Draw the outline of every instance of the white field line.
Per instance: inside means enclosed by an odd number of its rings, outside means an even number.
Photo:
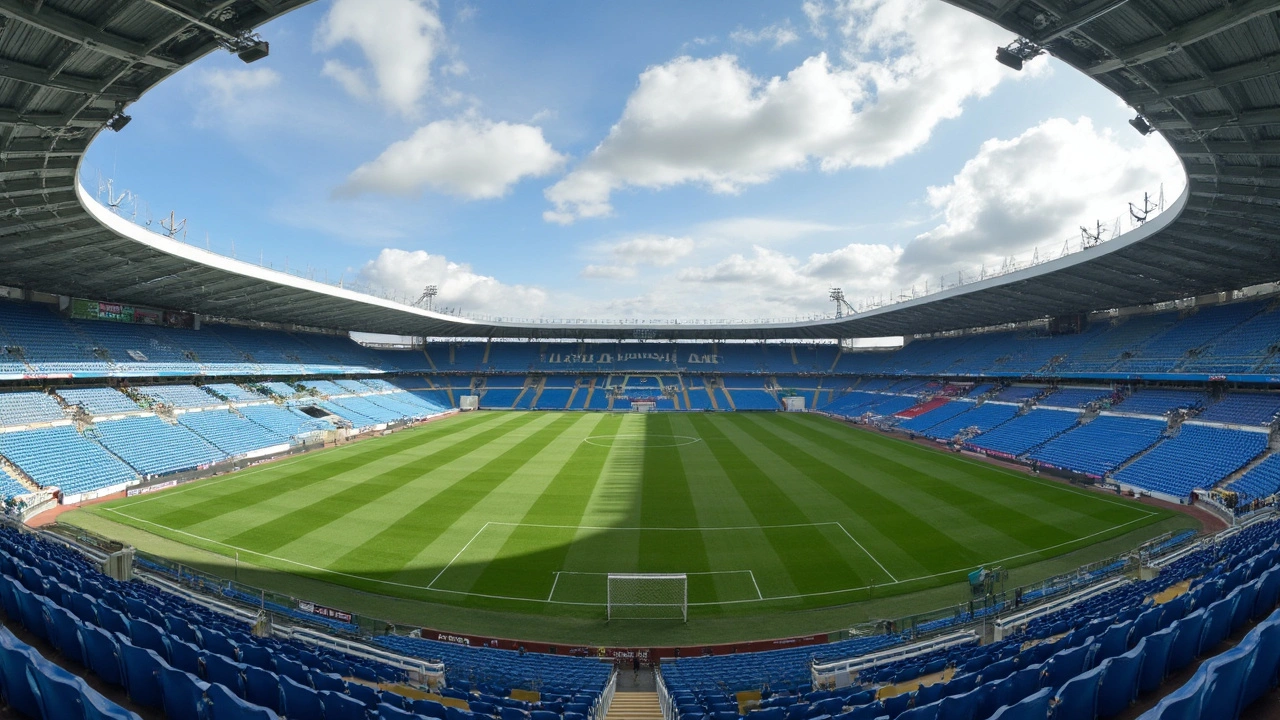
[[[835,525],[840,528],[849,539],[853,542],[885,572],[895,583],[898,579],[871,553],[844,527],[842,523],[836,522]]]
[[[105,509],[128,519],[229,549],[322,573],[390,586],[462,596],[522,602],[545,603],[563,605],[604,607],[607,603],[566,601],[501,595],[452,590],[379,579],[325,568],[236,546],[131,516],[112,508]],[[763,597],[753,599],[687,603],[691,606],[711,606],[798,599],[851,593],[876,587],[885,587],[919,581],[969,571],[988,565],[1005,562],[1059,548],[1113,531],[1141,521],[1143,517],[1085,536],[1044,548],[985,562],[981,564],[887,583],[825,591]],[[511,524],[492,522],[485,525]]]
[[[749,570],[750,576],[757,593],[758,600],[762,600],[764,599],[757,582],[752,571]]]
[[[561,572],[557,571],[555,575],[551,589],[548,595],[547,602],[552,602],[552,600]]]
[[[433,589],[433,585],[466,550],[474,541],[478,537],[489,527],[490,523],[485,523],[455,555],[446,566],[439,571],[439,572],[427,586],[427,589]]]

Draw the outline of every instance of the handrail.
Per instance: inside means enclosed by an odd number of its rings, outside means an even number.
[[[852,684],[853,677],[857,672],[889,662],[908,659],[939,650],[979,642],[979,635],[972,630],[965,630],[907,646],[889,649],[848,659],[819,664],[815,662],[812,666],[812,681],[815,688],[845,687]]]

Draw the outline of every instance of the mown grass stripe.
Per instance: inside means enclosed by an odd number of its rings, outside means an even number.
[[[643,456],[643,482],[641,488],[640,527],[698,527],[697,515],[690,492],[686,468],[676,447],[665,447],[660,444],[674,434],[668,414],[643,415],[645,436],[655,439],[651,446],[647,441]],[[677,533],[658,531],[641,532],[639,552],[639,566],[650,572],[703,572],[713,569],[702,533]],[[717,595],[714,584],[708,583],[698,588],[712,595]],[[698,597],[699,602],[713,602],[717,597]]]
[[[694,417],[694,426],[707,444],[714,458],[727,472],[751,511],[755,522],[761,525],[784,525],[808,522],[807,515],[774,480],[761,470],[745,449],[732,442],[716,424],[703,417]],[[820,528],[762,528],[765,536],[780,555],[788,559],[786,569],[794,585],[802,592],[830,589],[833,574],[847,579],[846,587],[862,586],[875,578],[862,576],[851,564]],[[845,567],[828,567],[827,563],[838,562]]]
[[[516,595],[540,598],[548,597],[556,571],[563,569],[563,557],[573,540],[574,532],[603,464],[608,449],[583,442],[584,438],[597,433],[604,415],[583,415],[540,454],[556,466],[533,474],[529,463],[509,481],[520,488],[505,494],[512,498],[501,515],[492,514],[490,504],[478,506],[475,512],[479,517],[465,518],[459,523],[499,520],[504,524],[487,526],[485,533],[500,540],[491,550],[491,559],[485,563],[474,563],[475,554],[465,554],[458,559],[468,564],[462,569],[456,561],[444,578],[450,588],[495,595]],[[565,529],[505,524],[525,522],[540,525],[567,525]],[[517,499],[524,503],[523,509],[515,505]]]
[[[186,529],[294,490],[310,487],[343,473],[364,467],[369,462],[390,454],[417,447],[430,439],[451,437],[476,425],[492,422],[494,418],[474,417],[438,421],[420,429],[414,429],[385,438],[373,438],[358,444],[320,452],[288,467],[285,473],[265,472],[261,475],[192,488],[186,493],[166,494],[164,503],[154,502],[130,504],[128,514],[176,529]]]
[[[332,492],[277,518],[249,528],[227,539],[228,544],[252,549],[259,552],[270,553],[312,532],[322,531],[325,525],[358,509],[374,502],[430,472],[483,447],[495,439],[536,420],[536,416],[528,415],[496,427],[491,427],[463,441],[446,446],[435,453],[422,457],[415,456],[361,482],[344,487],[334,487]]]
[[[573,424],[574,418],[568,415],[561,415],[474,471],[458,479],[418,505],[372,538],[354,548],[332,565],[351,567],[366,563],[370,557],[378,557],[380,566],[388,569],[373,574],[381,578],[414,584],[426,584],[448,561],[437,558],[431,567],[417,566],[411,562],[438,538],[447,531],[469,510],[482,501],[499,485]],[[527,413],[530,418],[547,417],[536,413]]]
[[[942,461],[951,459],[944,456],[930,458],[927,450],[906,445],[912,452],[879,452],[876,448],[860,454],[859,466],[861,471],[872,471],[906,482],[926,504],[932,498],[937,512],[944,513],[948,520],[946,526],[967,526],[966,540],[969,544],[989,546],[995,542],[1012,543],[1021,548],[1018,552],[1050,546],[1079,538],[1078,533],[1037,519],[1021,509],[1007,508],[997,513],[991,512],[991,500],[963,485],[975,482],[974,474],[966,468]],[[752,422],[755,433],[770,433],[768,428],[751,419],[744,418],[737,423]],[[1018,496],[1020,487],[1001,487],[1001,492]],[[835,451],[829,449],[818,456],[830,460],[839,456]],[[981,537],[978,528],[987,528],[987,537]],[[1033,505],[1040,511],[1051,509],[1037,504]]]
[[[874,488],[852,472],[823,461],[809,450],[822,451],[822,443],[813,446],[814,438],[812,429],[798,428],[794,438],[784,438],[771,432],[757,433],[764,443],[771,441],[770,447],[790,465],[837,497],[851,496],[859,500],[847,504],[852,510],[860,504],[873,512],[855,514],[897,548],[895,555],[908,557],[931,573],[945,571],[980,561],[974,550],[955,540],[919,515]],[[874,547],[869,550],[884,562],[882,555]],[[860,464],[868,459],[859,455],[856,461]],[[903,533],[903,528],[910,528],[909,533]],[[804,439],[798,444],[795,439]]]

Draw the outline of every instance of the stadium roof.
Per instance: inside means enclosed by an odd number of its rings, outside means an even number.
[[[907,335],[990,325],[1178,299],[1280,280],[1280,0],[951,0],[955,4],[994,21],[1094,78],[1143,114],[1180,155],[1189,179],[1187,190],[1171,209],[1139,230],[1083,252],[1009,274],[843,318],[795,323],[678,324],[593,322],[528,324],[476,321],[433,313],[219,256],[139,228],[103,208],[80,188],[76,173],[88,144],[118,112],[165,77],[220,47],[245,48],[253,28],[310,0],[0,0],[0,283],[51,293],[166,307],[216,316],[367,332],[458,337],[832,338]]]

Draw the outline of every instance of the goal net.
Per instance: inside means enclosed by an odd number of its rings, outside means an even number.
[[[617,619],[677,619],[687,622],[687,576],[683,574],[653,574],[649,573],[623,574],[610,573],[607,577],[607,618],[611,621]]]

